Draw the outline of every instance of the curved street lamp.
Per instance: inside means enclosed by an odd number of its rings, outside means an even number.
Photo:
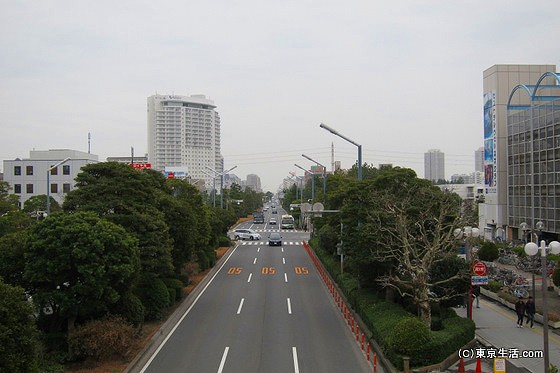
[[[52,170],[65,163],[70,160],[72,159],[68,157],[47,169],[47,194],[46,205],[46,209],[47,217],[50,212],[50,175]]]
[[[315,190],[314,192],[315,186],[314,177],[314,173],[311,172],[300,166],[296,164],[294,164],[294,165],[312,176],[312,194],[311,198],[313,203],[315,196]],[[303,182],[302,184],[302,195],[303,193]],[[303,197],[302,199],[302,204],[303,202]]]
[[[315,163],[323,168],[323,203],[325,203],[326,199],[326,167],[320,163],[316,161],[304,154],[302,154],[303,157]]]
[[[323,123],[321,123],[320,126],[321,128],[325,129],[335,135],[338,136],[356,146],[357,146],[358,150],[358,180],[362,180],[362,145],[359,144],[341,134],[337,131],[331,128]]]
[[[472,321],[472,296],[473,292],[471,275],[472,273],[472,259],[471,246],[469,242],[469,238],[475,238],[479,237],[480,233],[479,228],[467,226],[462,229],[458,228],[454,230],[454,236],[458,239],[465,238],[465,255],[466,261],[469,267],[469,291],[467,307],[467,317]]]
[[[217,206],[216,205],[215,198],[216,189],[215,188],[215,181],[216,177],[220,177],[220,188],[221,192],[220,197],[220,206],[223,210],[223,185],[224,181],[223,179],[224,175],[228,173],[237,167],[237,165],[229,169],[220,173],[220,172],[217,171],[208,166],[205,167],[213,172],[214,172],[215,176],[213,176],[214,184],[213,195],[213,207]],[[212,175],[211,175],[207,173],[206,174],[212,177]]]

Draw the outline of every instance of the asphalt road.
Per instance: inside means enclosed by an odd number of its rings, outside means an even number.
[[[240,241],[186,312],[168,337],[150,357],[138,368],[137,372],[245,372],[370,372],[371,368],[334,303],[302,245],[308,233],[293,231],[280,231],[284,241],[282,247],[269,247],[266,240],[270,229],[279,231],[279,227],[261,225],[250,227],[261,232],[262,241]],[[246,222],[243,227],[252,226]],[[266,222],[271,215],[267,213]]]

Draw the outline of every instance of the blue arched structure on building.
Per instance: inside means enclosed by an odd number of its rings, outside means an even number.
[[[535,101],[550,101],[560,99],[560,96],[538,96],[537,94],[539,89],[556,89],[560,88],[560,74],[552,72],[545,72],[539,79],[535,85],[529,85],[519,84],[513,88],[508,99],[507,106],[507,110],[523,110],[530,109],[533,105],[516,105],[510,104],[516,92],[521,89],[526,92],[531,99],[531,104]],[[540,85],[546,77],[553,77],[559,83],[555,85]],[[533,89],[531,92],[531,88]]]

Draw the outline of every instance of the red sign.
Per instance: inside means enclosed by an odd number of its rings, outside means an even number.
[[[487,268],[484,262],[475,262],[473,266],[473,271],[475,275],[480,276],[486,276],[487,274]]]
[[[137,164],[130,164],[130,166],[137,170],[144,169],[151,169],[151,164],[147,163],[148,164],[135,163]]]

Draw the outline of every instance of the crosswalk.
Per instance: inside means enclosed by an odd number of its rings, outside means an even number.
[[[258,232],[294,232],[292,233],[302,232],[294,229],[256,229],[252,228],[253,231]]]
[[[241,241],[237,244],[242,245],[268,245],[268,241]],[[283,245],[287,246],[288,245],[303,245],[303,242],[301,241],[283,241]]]

